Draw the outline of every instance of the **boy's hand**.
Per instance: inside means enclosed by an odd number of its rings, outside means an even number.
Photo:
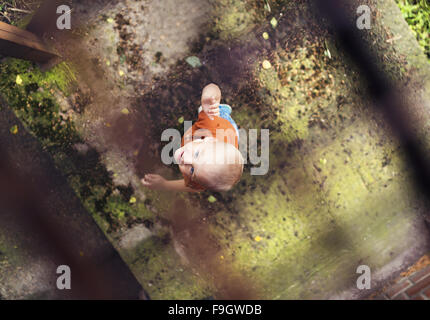
[[[212,121],[214,116],[219,116],[220,114],[219,108],[219,104],[215,98],[216,97],[212,97],[208,99],[206,99],[202,102],[202,106],[203,110],[209,117]]]
[[[165,187],[166,181],[162,176],[154,174],[148,174],[143,177],[145,178],[141,180],[142,184],[147,187],[154,190],[163,190]]]

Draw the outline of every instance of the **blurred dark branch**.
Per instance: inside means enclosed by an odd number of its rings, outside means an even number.
[[[341,46],[358,68],[361,76],[368,84],[368,93],[384,116],[385,120],[391,127],[400,142],[405,154],[406,159],[413,170],[415,183],[418,189],[430,200],[430,161],[428,152],[422,144],[419,138],[414,132],[413,122],[408,113],[414,106],[408,104],[407,99],[403,96],[404,92],[399,92],[397,86],[381,68],[376,61],[378,61],[377,57],[373,55],[371,49],[360,33],[365,31],[359,30],[356,26],[355,20],[351,19],[351,12],[347,10],[346,2],[343,0],[316,0],[317,15],[321,19],[327,19],[330,26],[336,35]]]

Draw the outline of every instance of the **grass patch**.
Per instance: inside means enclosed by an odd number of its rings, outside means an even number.
[[[67,148],[72,144],[78,142],[80,139],[76,133],[72,122],[70,118],[64,114],[60,114],[60,108],[54,97],[55,91],[60,91],[67,95],[74,80],[72,71],[69,66],[65,63],[60,64],[48,72],[43,73],[30,62],[10,58],[7,62],[0,65],[0,71],[2,75],[0,79],[0,90],[10,106],[33,134],[41,140],[42,144],[46,147],[58,147],[62,149]]]
[[[400,8],[405,19],[409,25],[416,37],[420,45],[423,49],[429,60],[430,58],[430,2],[427,0],[396,0],[396,1]]]

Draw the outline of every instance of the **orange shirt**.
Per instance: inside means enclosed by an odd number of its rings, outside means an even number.
[[[199,114],[198,121],[189,129],[185,133],[182,139],[181,147],[190,142],[194,139],[209,137],[213,137],[220,141],[231,144],[238,148],[238,137],[235,129],[233,125],[227,120],[216,115],[212,121],[205,112],[201,111]],[[185,185],[191,188],[198,190],[205,190],[206,188],[193,181],[188,177],[184,175]],[[224,131],[217,135],[217,130],[224,130]]]

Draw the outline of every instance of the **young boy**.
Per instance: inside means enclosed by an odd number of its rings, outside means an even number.
[[[231,112],[231,107],[227,105],[221,105],[221,92],[218,86],[214,84],[209,84],[203,89],[198,120],[184,135],[182,139],[182,147],[175,152],[174,158],[180,169],[184,179],[169,181],[158,175],[148,173],[142,180],[143,185],[151,189],[194,192],[206,190],[221,191],[228,191],[239,181],[242,174],[244,161],[238,149],[239,130],[236,124],[230,116]]]

